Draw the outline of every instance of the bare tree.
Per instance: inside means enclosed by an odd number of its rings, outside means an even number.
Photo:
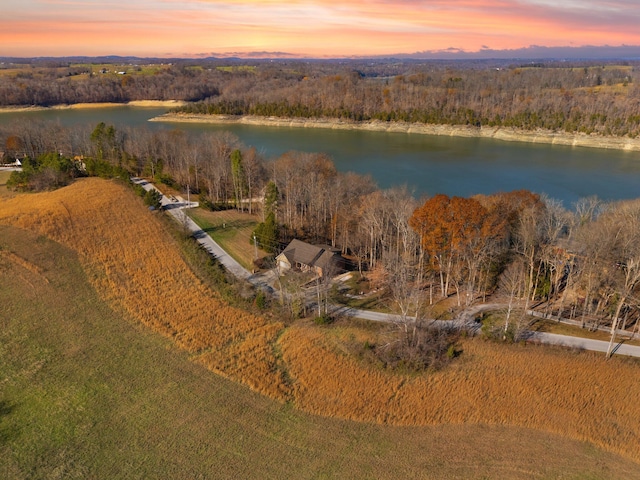
[[[522,329],[522,320],[526,315],[526,310],[521,308],[523,297],[526,273],[526,269],[522,257],[517,257],[503,272],[500,277],[499,282],[500,289],[508,298],[505,314],[505,322],[502,331],[502,339],[506,339],[512,325],[516,327],[512,329],[513,335],[513,339],[517,341]],[[514,325],[512,322],[512,316],[517,311],[518,318]]]
[[[611,337],[606,356],[611,356],[618,326],[620,322],[620,316],[623,308],[629,300],[640,281],[640,203],[636,201],[621,203],[616,210],[611,212],[612,230],[612,243],[615,263],[609,267],[619,271],[617,285],[618,300],[611,327]]]

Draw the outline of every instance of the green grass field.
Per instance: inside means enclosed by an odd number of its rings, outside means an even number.
[[[541,432],[504,426],[446,425],[435,427],[392,427],[328,419],[308,415],[261,396],[244,387],[221,378],[193,362],[171,342],[111,310],[90,286],[75,254],[58,244],[16,228],[1,226],[0,231],[0,417],[0,479],[45,478],[377,478],[556,478],[623,479],[640,478],[639,465],[584,443]]]
[[[219,66],[215,68],[218,70],[228,72],[236,72],[240,71],[249,72],[255,72],[258,68],[254,66],[236,65],[238,66]]]
[[[205,231],[227,252],[244,267],[250,271],[254,268],[253,261],[255,254],[255,248],[250,242],[251,235],[258,223],[257,217],[234,210],[228,210],[215,212],[198,208],[188,210],[189,216]],[[263,257],[269,254],[258,248],[258,256]]]

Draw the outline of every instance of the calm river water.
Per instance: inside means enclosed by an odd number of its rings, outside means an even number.
[[[254,146],[268,158],[274,158],[289,150],[327,153],[332,157],[338,169],[372,175],[381,188],[405,184],[414,190],[416,196],[444,193],[450,195],[468,196],[472,194],[527,189],[561,200],[567,208],[580,198],[593,195],[605,200],[616,200],[640,197],[640,153],[611,150],[506,142],[487,139],[427,136],[414,134],[232,125],[194,124],[147,122],[150,118],[164,113],[166,109],[131,107],[72,110],[55,110],[14,113],[0,113],[0,124],[5,124],[19,118],[57,121],[64,125],[83,124],[93,126],[101,121],[116,125],[146,125],[154,129],[182,129],[193,132],[228,130],[237,135],[244,144]]]

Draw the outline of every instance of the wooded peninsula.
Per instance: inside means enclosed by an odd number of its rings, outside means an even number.
[[[600,62],[552,61],[523,63],[503,60],[469,62],[364,60],[321,61],[317,60],[177,60],[165,63],[143,64],[140,58],[123,65],[102,64],[88,60],[60,60],[6,61],[0,69],[0,107],[34,106],[47,107],[64,104],[91,103],[122,103],[147,100],[188,102],[176,108],[172,120],[200,115],[211,116],[208,121],[252,121],[321,127],[382,129],[452,135],[483,136],[506,139],[638,150],[640,129],[640,75],[637,61]]]

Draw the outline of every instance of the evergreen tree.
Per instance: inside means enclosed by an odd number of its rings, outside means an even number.
[[[236,149],[231,154],[231,166],[235,200],[236,208],[242,209],[242,199],[246,189],[245,174],[242,159],[242,154],[240,150]]]

